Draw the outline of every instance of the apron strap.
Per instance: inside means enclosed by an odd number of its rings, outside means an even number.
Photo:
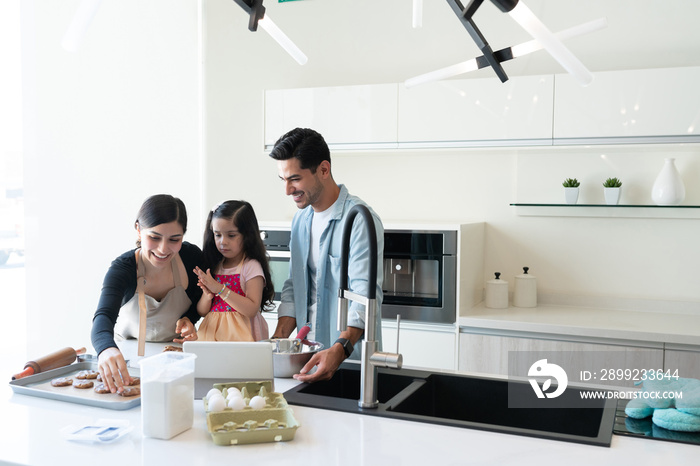
[[[180,273],[179,266],[179,261],[181,260],[179,255],[176,255],[171,262],[171,266],[173,277],[173,279],[175,287],[177,287],[181,285]]]
[[[135,251],[137,263],[137,288],[139,308],[138,353],[137,351],[138,356],[144,356],[145,352],[145,346],[147,322],[147,311],[145,299],[144,284],[145,286],[145,268],[140,253],[140,248]]]

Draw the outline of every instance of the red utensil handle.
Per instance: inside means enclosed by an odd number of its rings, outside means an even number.
[[[310,331],[310,323],[307,323],[301,328],[296,337],[296,339],[301,339],[301,340],[305,339],[308,334]]]

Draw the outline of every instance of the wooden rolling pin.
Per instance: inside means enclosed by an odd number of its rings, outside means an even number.
[[[26,363],[23,371],[12,376],[12,380],[18,379],[46,371],[66,366],[71,364],[76,360],[77,356],[86,352],[86,348],[80,348],[76,350],[71,347],[67,347],[60,350],[32,361]]]

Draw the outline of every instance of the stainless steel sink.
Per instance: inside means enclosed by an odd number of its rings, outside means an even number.
[[[378,394],[379,408],[365,409],[358,407],[360,376],[359,366],[343,364],[331,380],[312,384],[300,384],[283,394],[290,404],[399,419],[506,433],[604,446],[610,446],[615,416],[616,401],[581,399],[580,388],[570,387],[557,399],[537,399],[530,385],[526,382],[404,369],[400,370],[380,369],[378,377]],[[509,407],[509,403],[525,402],[525,408]]]

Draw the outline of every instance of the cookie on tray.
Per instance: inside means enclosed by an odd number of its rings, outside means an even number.
[[[103,383],[99,383],[99,384],[95,386],[94,391],[99,394],[106,394],[111,393],[110,389]]]
[[[137,396],[140,395],[140,387],[133,387],[125,386],[123,390],[119,395],[125,397]]]
[[[51,385],[55,387],[60,387],[69,386],[73,384],[73,379],[68,377],[60,377],[52,380],[51,381]]]
[[[78,379],[80,380],[76,380],[73,384],[74,387],[80,389],[85,389],[92,388],[94,384],[93,380],[85,379]]]
[[[76,378],[79,379],[95,379],[99,376],[99,372],[92,370],[84,370],[77,373]]]

